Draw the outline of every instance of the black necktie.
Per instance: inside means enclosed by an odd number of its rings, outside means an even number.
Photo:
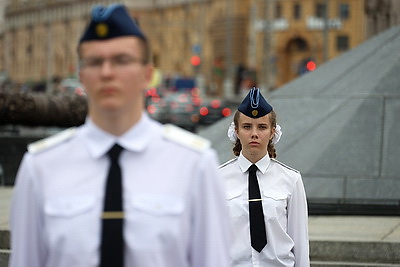
[[[102,218],[102,228],[101,251],[101,260],[100,267],[123,267],[124,253],[123,228],[122,184],[122,179],[120,166],[118,161],[121,151],[124,149],[116,143],[108,153],[111,163],[106,183],[104,205],[104,210]]]
[[[250,228],[251,244],[254,249],[260,253],[267,243],[267,239],[265,225],[262,203],[259,186],[258,184],[256,172],[258,170],[257,166],[253,164],[249,168],[249,178],[248,182],[249,192],[249,210]]]

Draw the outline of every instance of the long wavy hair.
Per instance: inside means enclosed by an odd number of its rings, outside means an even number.
[[[272,158],[276,158],[276,150],[274,145],[271,140],[270,139],[267,147],[267,151],[271,159]],[[238,157],[242,149],[242,146],[239,138],[238,138],[235,143],[233,149],[233,154]],[[272,127],[276,127],[276,113],[273,111],[272,110],[269,114],[270,122]],[[239,119],[240,113],[239,111],[236,111],[233,121],[236,129],[238,129],[239,125],[238,123]]]

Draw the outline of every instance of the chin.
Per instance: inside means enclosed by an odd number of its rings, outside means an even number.
[[[252,155],[256,155],[265,154],[267,153],[267,151],[259,149],[260,148],[252,148],[254,149],[249,149],[249,153]]]
[[[117,111],[121,109],[121,105],[120,105],[116,103],[102,103],[100,106],[101,109],[105,111],[110,112]]]

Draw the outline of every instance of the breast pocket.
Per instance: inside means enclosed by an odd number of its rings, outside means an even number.
[[[287,195],[279,192],[271,191],[265,190],[267,191],[263,191],[263,207],[266,219],[272,219],[286,217],[287,213]]]
[[[96,198],[93,196],[83,195],[85,196],[66,196],[49,199],[45,201],[44,211],[45,215],[45,229],[51,247],[64,252],[75,252],[80,251],[85,252],[94,250],[96,247],[96,240],[92,237],[98,235],[98,231],[99,219],[96,215]]]
[[[170,195],[142,194],[131,198],[129,202],[126,229],[126,238],[128,242],[128,245],[134,249],[145,250],[164,250],[166,244],[176,243],[180,239],[185,226],[188,221],[184,215],[185,208],[185,204],[182,198]]]
[[[245,206],[249,204],[247,204],[247,199],[245,199],[244,192],[242,189],[234,189],[236,190],[231,190],[227,192],[226,197],[228,204],[230,215],[233,218],[238,218],[246,216],[247,212],[246,213],[247,207]]]

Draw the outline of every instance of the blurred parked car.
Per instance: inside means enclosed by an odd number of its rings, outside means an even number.
[[[207,98],[205,99],[200,96],[200,91],[197,87],[190,88],[182,87],[179,91],[160,88],[151,88],[145,91],[146,107],[149,116],[162,123],[171,123],[194,132],[200,124],[206,125],[211,124],[220,119],[231,115],[231,109],[224,100],[216,98]]]
[[[168,120],[167,103],[164,99],[157,95],[147,99],[146,106],[147,111],[150,117],[162,123],[168,123]]]
[[[61,81],[58,88],[60,93],[65,94],[75,94],[81,96],[86,95],[85,91],[83,86],[78,79],[74,78],[66,78]]]
[[[213,98],[213,99],[202,100],[202,104],[199,109],[200,120],[198,121],[202,124],[211,124],[219,120],[220,119],[231,115],[231,108],[229,107],[228,106],[224,100]]]
[[[183,92],[179,92],[173,93],[166,97],[165,100],[168,106],[167,110],[168,116],[168,122],[176,125],[186,129],[190,131],[195,131],[198,125],[199,121],[199,104],[198,96],[192,95],[190,91],[185,91]]]
[[[164,97],[165,93],[163,89],[158,87],[151,87],[145,91],[145,104],[147,112],[151,118],[152,118],[162,123],[167,123],[168,121],[167,110],[168,107],[166,101]]]

